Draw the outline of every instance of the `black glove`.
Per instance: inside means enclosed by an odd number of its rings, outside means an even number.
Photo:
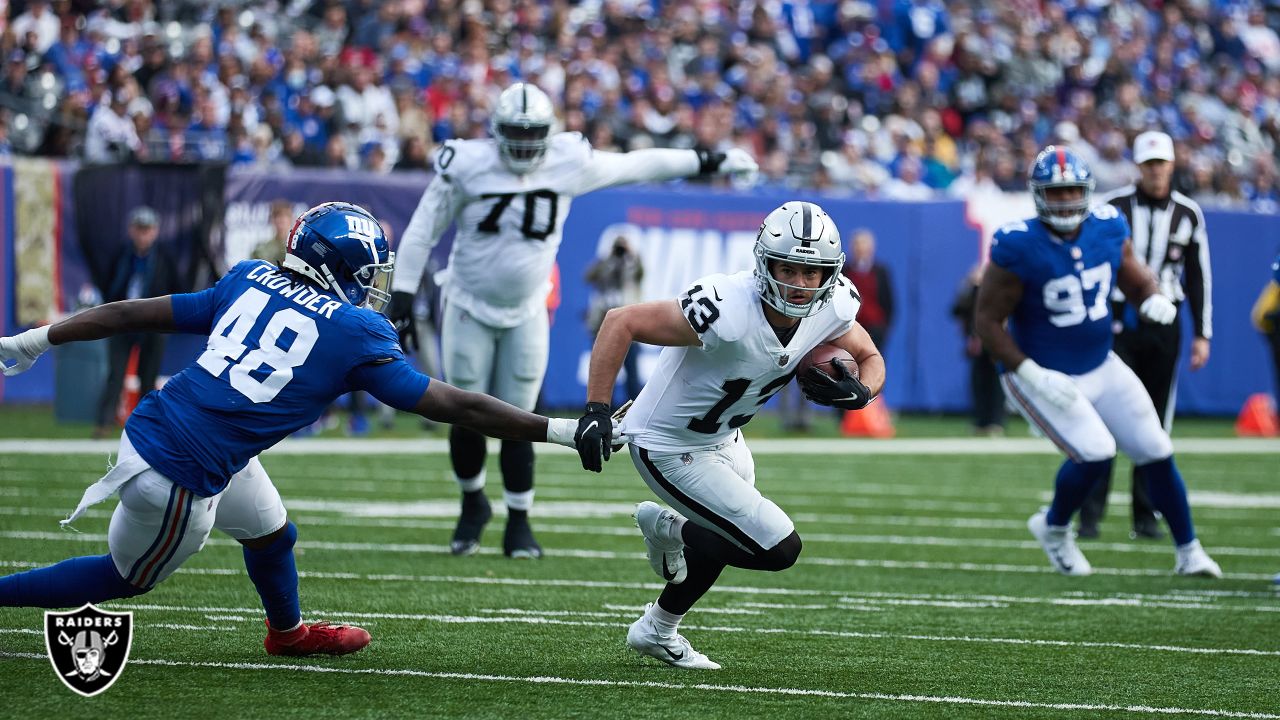
[[[384,313],[399,334],[402,347],[406,352],[416,350],[420,347],[412,310],[415,294],[408,292],[394,290],[391,294],[391,300]]]
[[[858,410],[866,406],[872,400],[869,388],[850,372],[839,359],[832,362],[837,370],[837,378],[832,377],[816,366],[811,368],[797,379],[806,397],[817,404],[848,410]]]
[[[703,149],[699,149],[695,151],[699,161],[699,175],[710,175],[716,173],[726,158],[726,153],[722,152]]]
[[[574,440],[584,469],[599,473],[602,469],[602,460],[607,461],[611,455],[612,433],[612,422],[609,405],[604,403],[587,403],[584,416],[580,419]]]

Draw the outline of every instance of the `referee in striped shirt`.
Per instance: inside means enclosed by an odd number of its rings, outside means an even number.
[[[1141,173],[1137,185],[1126,187],[1109,196],[1106,200],[1125,216],[1130,226],[1133,252],[1155,275],[1161,293],[1179,305],[1180,315],[1190,312],[1194,338],[1191,344],[1190,369],[1199,371],[1209,359],[1212,324],[1211,281],[1208,241],[1202,211],[1196,202],[1171,188],[1174,148],[1170,135],[1153,131],[1138,135],[1134,144],[1134,159]],[[1182,320],[1166,325],[1139,322],[1117,288],[1112,294],[1116,354],[1135,372],[1144,385],[1167,432],[1172,427],[1176,394],[1176,375],[1181,343]],[[1132,486],[1133,537],[1157,538],[1164,536],[1147,492],[1135,475]],[[1080,537],[1097,537],[1111,483],[1110,477],[1096,486],[1081,510]]]

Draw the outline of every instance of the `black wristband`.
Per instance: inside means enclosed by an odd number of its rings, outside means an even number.
[[[587,402],[585,409],[585,414],[590,415],[598,414],[600,415],[609,416],[611,411],[611,405],[606,403]]]
[[[699,161],[699,175],[708,175],[717,172],[726,157],[726,153],[703,149],[699,149],[695,151]]]

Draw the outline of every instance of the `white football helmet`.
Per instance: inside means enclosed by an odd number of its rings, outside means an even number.
[[[834,222],[821,207],[813,203],[793,200],[772,211],[761,224],[754,250],[756,260],[755,277],[759,294],[768,305],[788,317],[803,318],[822,308],[829,302],[845,257],[839,233]],[[822,268],[823,280],[807,302],[802,304],[791,303],[786,299],[789,290],[808,289],[778,281],[773,275],[770,268],[771,261],[783,261]]]
[[[525,174],[536,168],[543,160],[556,118],[554,108],[548,96],[540,89],[529,83],[517,82],[502,92],[490,119],[490,129],[493,136],[498,142],[500,156],[510,171],[517,174]]]

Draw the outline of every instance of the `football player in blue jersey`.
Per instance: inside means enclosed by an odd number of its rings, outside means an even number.
[[[1143,321],[1168,324],[1176,320],[1176,306],[1158,292],[1154,276],[1132,255],[1127,222],[1112,206],[1104,204],[1089,210],[1094,180],[1085,162],[1065,147],[1049,146],[1038,155],[1028,177],[1037,217],[1003,226],[993,237],[989,262],[977,298],[976,331],[1003,369],[1002,384],[1022,415],[1068,455],[1057,475],[1053,504],[1032,516],[1027,525],[1059,572],[1069,575],[1089,575],[1093,569],[1076,544],[1069,524],[1096,482],[1109,474],[1117,449],[1126,452],[1147,485],[1154,505],[1168,522],[1176,547],[1175,571],[1180,574],[1220,577],[1222,572],[1197,541],[1183,481],[1174,462],[1172,445],[1139,378],[1111,351],[1112,337],[1109,297],[1113,281],[1138,308]]]
[[[274,655],[344,654],[364,648],[371,637],[362,627],[302,622],[293,549],[298,533],[257,456],[295,431],[312,423],[338,395],[362,389],[387,404],[444,423],[455,423],[498,438],[574,445],[575,420],[548,420],[482,394],[463,391],[422,375],[405,361],[393,325],[377,311],[386,300],[394,258],[382,229],[369,212],[348,203],[327,203],[308,210],[295,221],[281,267],[257,259],[239,263],[213,287],[202,292],[106,304],[53,324],[0,340],[0,367],[6,376],[24,372],[49,346],[140,331],[197,333],[210,337],[204,353],[157,392],[146,395],[131,415],[122,434],[116,465],[88,490],[65,524],[74,521],[86,508],[118,492],[121,497],[108,527],[109,554],[71,558],[55,565],[0,578],[0,606],[72,607],[147,593],[202,547],[214,527],[242,543],[245,564],[267,614],[266,651]]]

